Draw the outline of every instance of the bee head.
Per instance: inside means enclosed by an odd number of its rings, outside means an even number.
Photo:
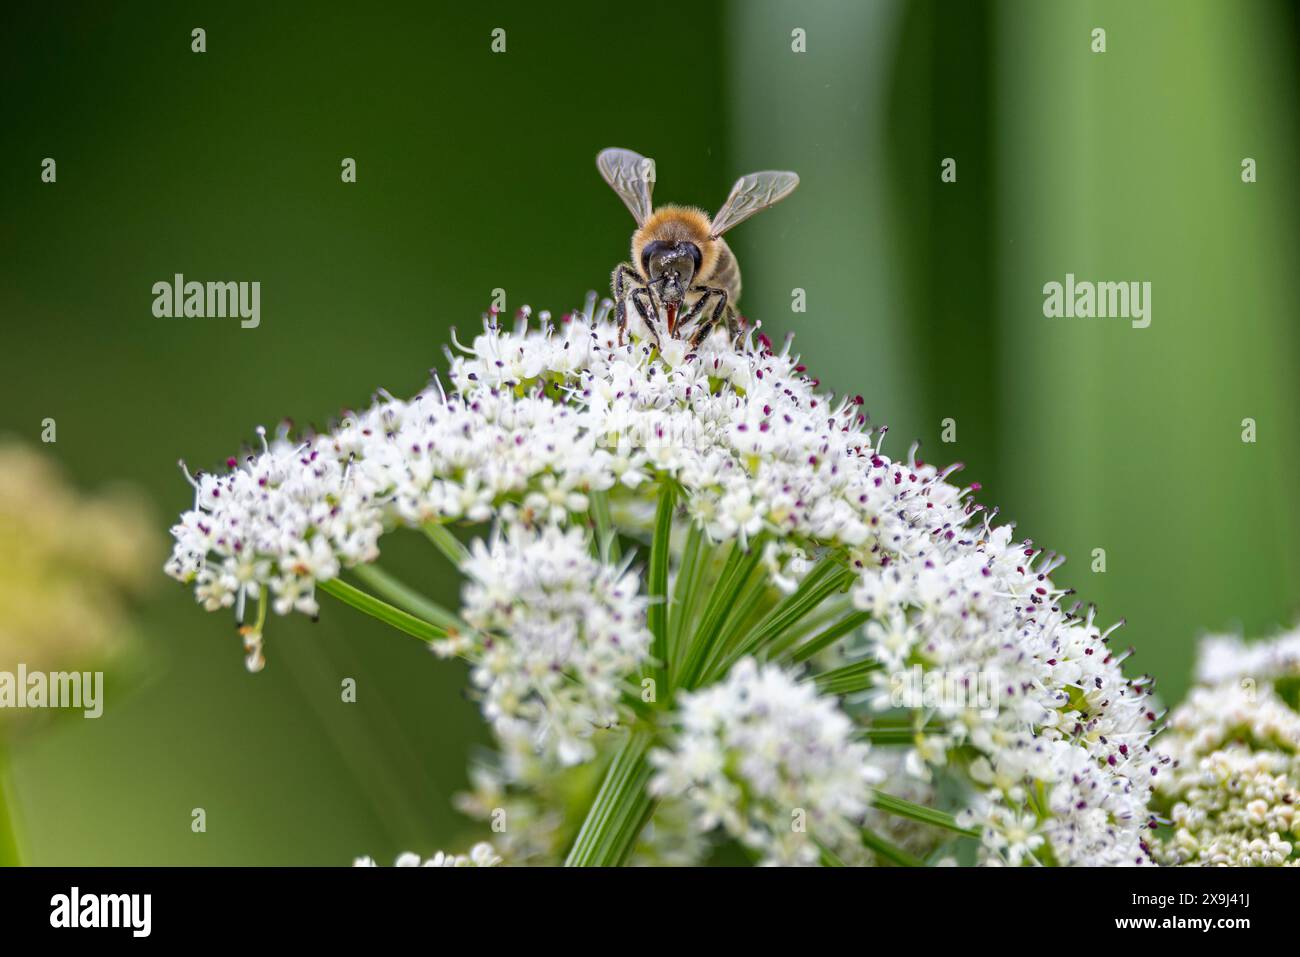
[[[700,268],[702,255],[698,245],[688,241],[669,242],[657,240],[647,243],[641,252],[641,268],[650,285],[665,304],[680,305]]]

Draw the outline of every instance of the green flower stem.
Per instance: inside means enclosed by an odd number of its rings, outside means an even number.
[[[704,573],[712,556],[712,549],[704,547],[704,536],[702,528],[698,523],[690,521],[685,545],[669,611],[669,665],[668,670],[670,681],[675,679],[680,670],[687,626],[693,620],[697,596],[700,591],[698,587],[699,579]]]
[[[597,557],[608,564],[617,564],[621,556],[621,552],[617,532],[614,527],[611,515],[607,491],[595,491],[588,495],[590,513],[594,524],[596,552]]]
[[[819,607],[824,599],[834,592],[844,587],[853,577],[852,572],[833,558],[821,559],[803,578],[793,592],[786,596],[768,613],[760,624],[746,639],[746,647],[750,649],[778,636]]]
[[[845,695],[867,690],[873,686],[874,680],[871,675],[882,668],[881,663],[872,659],[859,661],[816,675],[815,679],[819,692],[824,694]]]
[[[608,769],[565,862],[565,866],[618,866],[626,860],[655,804],[647,789],[651,771],[647,756],[654,739],[652,729],[641,727],[633,730],[614,757]]]
[[[267,614],[268,605],[267,586],[263,585],[259,587],[257,602],[257,616],[253,627],[253,631],[260,636],[264,631]]]
[[[647,624],[652,636],[650,670],[658,687],[667,692],[667,670],[669,658],[668,635],[668,575],[671,531],[675,505],[675,489],[672,481],[662,481],[656,516],[647,579],[649,603],[647,610]]]
[[[465,545],[458,540],[445,525],[435,522],[426,522],[421,527],[426,536],[448,559],[452,564],[458,568],[469,558],[469,552]]]
[[[960,827],[953,816],[945,812],[925,806],[876,790],[874,794],[874,806],[881,811],[952,831],[962,836],[979,838],[980,834],[977,829]]]
[[[805,661],[831,645],[837,640],[859,628],[870,619],[870,612],[858,611],[849,614],[797,648],[790,659],[797,664]]]
[[[9,774],[9,768],[5,742],[0,738],[0,867],[19,866],[23,863],[17,820],[17,810],[15,797]]]
[[[372,564],[362,564],[349,570],[379,596],[415,616],[447,630],[470,631],[468,627],[454,614],[377,566]]]
[[[928,735],[949,733],[950,728],[940,723],[936,723],[918,727],[910,725],[878,725],[874,723],[872,725],[859,731],[856,736],[860,740],[884,746],[897,745],[914,745],[918,735]]]
[[[338,579],[334,579],[317,583],[318,588],[361,611],[405,633],[427,642],[449,637],[450,631],[408,613]]]
[[[764,606],[767,602],[766,597],[771,588],[768,569],[761,562],[755,564],[732,602],[732,607],[715,639],[705,662],[700,685],[710,684],[730,667],[720,667],[719,663],[730,656],[735,647],[758,625],[767,610]]]
[[[787,596],[766,615],[762,622],[732,648],[728,646],[726,655],[708,672],[707,678],[712,678],[723,674],[742,657],[757,652],[820,607],[826,599],[848,586],[854,578],[853,571],[832,557],[824,559],[808,573],[793,593]]]
[[[821,864],[826,867],[843,867],[847,866],[843,860],[832,850],[822,842],[813,838],[820,851]]]
[[[737,597],[761,559],[763,538],[762,534],[749,543],[748,549],[735,542],[710,596],[699,624],[691,638],[677,684],[681,687],[689,689],[696,687],[708,659],[714,652],[717,639],[725,621],[733,610]]]
[[[867,828],[860,828],[860,836],[863,844],[882,858],[889,861],[898,866],[913,867],[921,867],[925,866],[924,862],[908,852],[886,840]]]
[[[853,609],[845,594],[841,593],[832,596],[805,617],[786,628],[768,643],[764,651],[765,658],[769,660],[778,660],[788,664],[791,650],[836,623]]]

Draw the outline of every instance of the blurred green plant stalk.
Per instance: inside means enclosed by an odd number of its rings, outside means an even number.
[[[9,776],[8,745],[0,736],[0,866],[20,866],[23,862],[17,817],[16,802]]]

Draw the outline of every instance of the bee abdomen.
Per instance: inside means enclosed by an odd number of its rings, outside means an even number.
[[[701,280],[707,285],[722,288],[727,291],[730,305],[734,307],[740,296],[741,288],[741,278],[739,268],[735,257],[723,239],[717,239],[718,255],[712,272],[707,278]]]

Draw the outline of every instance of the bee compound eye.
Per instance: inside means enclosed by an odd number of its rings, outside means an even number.
[[[657,240],[646,244],[641,255],[641,265],[644,275],[653,279],[662,271],[664,254],[672,249],[671,244]]]
[[[701,251],[697,245],[693,243],[685,243],[681,245],[686,247],[689,254],[693,262],[693,273],[697,274],[700,270],[702,262],[702,255]]]

